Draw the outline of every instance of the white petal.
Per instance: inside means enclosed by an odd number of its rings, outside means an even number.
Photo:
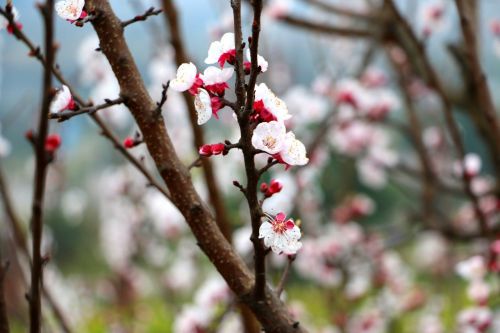
[[[79,19],[82,13],[85,4],[85,0],[63,0],[55,3],[55,9],[58,15],[62,18],[68,20],[75,20]]]
[[[219,59],[223,52],[222,51],[222,45],[220,41],[215,41],[211,43],[211,44],[208,51],[208,55],[204,62],[207,64],[212,64],[217,63]]]
[[[50,113],[58,113],[65,110],[68,106],[71,101],[72,97],[68,87],[64,85],[63,85],[61,89],[57,91],[57,92],[52,101],[50,107]]]
[[[191,88],[195,81],[196,80],[197,70],[195,65],[191,63],[182,63],[177,70],[176,77],[175,79],[171,80],[170,84],[170,88],[176,91],[181,92],[185,91]]]
[[[284,162],[290,165],[303,165],[307,164],[309,160],[306,156],[306,149],[302,142],[296,139],[294,134],[292,132],[288,132],[286,136],[285,143],[284,141],[282,152],[281,150],[280,155]]]
[[[197,114],[198,119],[197,121],[198,125],[202,125],[206,123],[210,119],[212,115],[211,100],[209,95],[207,91],[203,89],[199,89],[194,101],[195,107]]]
[[[263,238],[270,234],[271,233],[273,233],[272,224],[266,221],[262,223],[259,229],[259,238]]]
[[[252,139],[252,143],[254,147],[270,154],[275,154],[281,151],[285,139],[286,129],[283,122],[272,121],[267,123],[262,123],[257,126],[253,133]]]
[[[222,37],[220,42],[221,42],[222,49],[222,53],[224,53],[235,49],[235,40],[234,33],[225,33]]]
[[[285,231],[285,233],[289,239],[293,240],[297,240],[301,238],[301,232],[299,227],[295,226],[293,228]]]

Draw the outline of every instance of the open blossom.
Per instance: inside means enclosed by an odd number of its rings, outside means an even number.
[[[252,139],[252,143],[255,148],[263,151],[271,155],[279,153],[283,148],[286,136],[286,129],[283,123],[278,121],[271,121],[271,122],[259,124],[255,129],[253,133]]]
[[[220,41],[216,41],[212,42],[210,46],[208,51],[208,55],[204,62],[207,64],[211,64],[218,63],[222,68],[226,62],[233,63],[235,59],[236,52],[235,43],[235,38],[233,33],[225,33],[222,37]]]
[[[282,150],[280,152],[280,159],[288,165],[303,165],[307,164],[309,160],[306,155],[306,149],[303,143],[295,138],[295,136],[292,132],[288,132],[286,135]]]
[[[288,113],[288,109],[284,101],[279,98],[269,89],[265,83],[260,83],[262,84],[256,85],[255,96],[254,109],[258,116],[259,120],[267,122],[275,120],[282,121],[288,120],[292,116]]]
[[[260,67],[261,72],[266,72],[268,68],[268,63],[265,59],[265,58],[259,55],[257,55],[257,63],[258,67]],[[251,64],[251,54],[250,49],[246,49],[246,57],[248,61],[248,62],[245,63],[245,70],[248,71],[249,71]]]
[[[206,68],[204,72],[200,77],[205,85],[205,89],[213,94],[219,95],[223,95],[228,86],[226,82],[230,79],[234,72],[234,68],[226,68],[220,69],[211,65],[210,67]]]
[[[62,18],[69,21],[75,21],[87,15],[83,9],[85,5],[85,0],[60,0],[55,5],[55,9],[58,15]]]
[[[263,238],[265,246],[271,248],[273,252],[279,254],[283,253],[289,255],[295,254],[302,246],[302,244],[299,240],[301,236],[301,232],[298,226],[297,227],[292,219],[286,219],[286,215],[283,213],[278,213],[276,217],[262,223],[259,230],[259,238]]]
[[[474,256],[469,259],[459,262],[456,266],[456,272],[463,278],[470,281],[479,280],[483,278],[487,274],[487,269],[485,261],[483,257],[479,256]]]
[[[206,123],[210,119],[212,115],[212,103],[211,98],[209,94],[206,90],[202,89],[198,89],[198,93],[195,97],[194,103],[197,114],[197,121],[198,125],[202,125]]]
[[[466,154],[462,162],[455,163],[454,168],[455,174],[458,176],[462,176],[463,172],[468,177],[472,178],[478,175],[481,169],[482,163],[481,159],[478,155],[473,153],[468,153],[470,154]]]
[[[196,66],[192,63],[184,63],[179,66],[176,74],[176,78],[170,81],[170,87],[174,90],[179,92],[183,92],[187,90],[193,95],[197,94],[199,88],[203,85],[203,81],[199,77]]]
[[[74,110],[75,106],[75,103],[69,89],[66,85],[63,85],[61,89],[58,90],[51,103],[50,108],[50,113],[56,114],[65,110]]]

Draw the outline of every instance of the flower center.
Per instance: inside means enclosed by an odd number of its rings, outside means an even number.
[[[266,136],[263,141],[263,144],[270,149],[274,149],[276,147],[276,143],[277,141],[274,137],[270,136]]]

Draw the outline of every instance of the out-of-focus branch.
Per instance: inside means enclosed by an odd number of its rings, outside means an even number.
[[[276,289],[277,296],[281,296],[287,282],[291,267],[296,257],[295,255],[291,256],[288,256],[286,265],[280,280]]]
[[[391,34],[400,45],[406,50],[408,55],[411,55],[418,59],[418,63],[422,66],[421,70],[426,74],[424,78],[430,87],[434,89],[441,98],[442,102],[442,108],[447,129],[451,136],[454,145],[457,151],[459,160],[463,161],[466,154],[465,148],[458,125],[454,117],[451,103],[440,81],[425,52],[424,46],[419,40],[412,28],[399,11],[393,0],[384,0],[384,7],[390,12],[390,17],[398,28],[393,30],[388,30],[388,34]],[[488,227],[486,218],[484,213],[479,206],[479,200],[472,190],[471,184],[471,180],[464,171],[462,177],[464,190],[474,207],[475,214],[480,226],[483,235],[488,235]],[[406,39],[412,45],[411,50],[416,53],[408,53],[408,44],[400,38]],[[399,28],[404,37],[397,33]]]
[[[390,52],[388,52],[388,56],[397,75],[398,82],[400,87],[408,119],[410,126],[408,126],[410,136],[415,147],[423,171],[422,180],[423,184],[422,189],[423,214],[426,221],[432,221],[433,207],[436,179],[432,164],[429,157],[424,143],[422,138],[423,130],[422,125],[415,109],[409,90],[410,80],[405,69],[405,64],[398,63],[398,61],[392,57]]]
[[[332,35],[351,38],[370,38],[374,37],[378,35],[378,29],[361,29],[355,28],[341,27],[324,24],[317,23],[304,19],[289,15],[287,15],[279,18],[281,21],[295,27],[323,34]]]
[[[209,194],[209,199],[215,213],[215,219],[224,236],[230,241],[232,236],[232,228],[225,209],[223,196],[218,185],[213,165],[210,159],[202,159],[201,161],[206,182]],[[170,36],[170,41],[175,51],[175,58],[177,66],[190,62],[189,58],[185,49],[180,28],[179,19],[175,5],[172,0],[162,0],[163,6],[165,13],[166,23],[169,28]],[[205,137],[203,128],[197,124],[197,114],[194,105],[194,100],[192,95],[187,91],[182,94],[189,113],[189,117],[192,130],[194,137],[194,147],[196,151],[205,143]]]
[[[469,78],[471,81],[468,87],[474,101],[478,108],[475,112],[473,110],[473,119],[477,118],[477,124],[480,130],[482,129],[488,144],[491,148],[492,158],[495,164],[497,180],[497,196],[500,196],[500,128],[494,104],[484,71],[482,69],[479,57],[479,53],[478,40],[479,36],[475,25],[476,19],[473,14],[477,14],[475,10],[475,1],[454,0],[459,14],[461,28],[466,47],[463,50],[470,74]],[[478,114],[477,117],[474,117],[474,114]]]
[[[144,21],[149,18],[149,17],[158,15],[164,11],[161,9],[156,9],[152,7],[147,10],[143,14],[135,16],[135,17],[129,20],[125,21],[122,22],[122,27],[124,28],[130,25],[131,24]]]
[[[21,221],[15,210],[11,197],[8,185],[4,176],[2,169],[0,165],[0,194],[7,217],[6,219],[13,235],[16,246],[20,251],[31,268],[32,263],[31,258],[27,244],[26,236],[23,230]],[[62,331],[66,333],[71,333],[70,327],[61,309],[60,309],[50,291],[46,285],[42,285],[43,294],[53,313]]]
[[[10,265],[8,261],[0,263],[0,333],[10,333],[9,324],[9,320],[8,320],[6,304],[4,292],[4,283],[6,275]],[[2,260],[1,255],[0,260]]]
[[[264,301],[257,301],[253,292],[255,282],[242,259],[234,251],[229,243],[221,232],[209,211],[204,205],[192,183],[187,169],[178,158],[167,132],[164,121],[160,121],[153,112],[155,104],[149,95],[123,35],[121,23],[112,10],[108,1],[104,0],[88,0],[87,5],[96,10],[97,18],[91,22],[98,36],[103,53],[107,58],[118,81],[125,104],[129,109],[134,117],[143,135],[145,143],[162,177],[169,189],[173,190],[171,196],[174,204],[184,216],[196,239],[200,248],[209,258],[241,302],[250,307],[267,333],[306,332],[302,327],[295,325],[284,305],[270,289],[266,288]]]
[[[376,15],[371,14],[349,9],[332,3],[327,3],[322,0],[302,0],[326,12],[334,14],[348,17],[362,21],[366,21],[372,23],[376,22],[381,19]]]
[[[43,268],[44,260],[42,257],[41,248],[43,228],[43,206],[49,158],[48,153],[45,148],[45,143],[49,129],[49,121],[48,116],[50,108],[50,104],[53,97],[52,88],[52,74],[51,69],[54,65],[55,61],[54,28],[53,15],[54,17],[54,0],[47,0],[44,4],[39,7],[42,14],[45,30],[45,40],[44,47],[46,55],[46,62],[47,66],[44,68],[43,83],[43,98],[39,116],[39,120],[35,143],[35,171],[31,226],[32,230],[32,257],[31,280],[31,288],[29,294],[30,320],[30,333],[40,333],[42,324],[41,316],[42,312],[41,295],[41,287],[43,279]]]

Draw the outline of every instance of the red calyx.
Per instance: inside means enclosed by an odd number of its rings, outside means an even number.
[[[218,111],[224,107],[224,104],[222,100],[218,97],[214,97],[216,96],[212,97],[211,98],[211,103],[212,113],[216,119],[219,119],[218,115]]]
[[[221,82],[223,83],[218,83],[210,85],[206,85],[205,88],[206,90],[215,95],[223,96],[225,93],[225,89],[229,88],[228,84],[225,82]]]
[[[261,192],[263,192],[264,193],[266,198],[270,197],[275,194],[280,192],[282,190],[283,186],[279,181],[272,179],[269,185],[269,186],[265,183],[264,182],[261,186]],[[264,191],[263,188],[263,187],[265,187]]]
[[[224,67],[224,65],[227,61],[230,64],[234,64],[235,62],[236,54],[236,50],[234,49],[224,53],[219,57],[218,62],[220,66],[220,67]]]
[[[52,135],[48,135],[45,141],[45,150],[50,153],[54,153],[60,146],[62,141],[60,135],[58,134],[50,134]]]
[[[267,183],[264,182],[264,184],[263,182],[260,186],[260,190],[262,193],[266,193],[268,191],[268,187]]]
[[[199,76],[199,72],[196,76],[195,81],[191,87],[188,91],[190,94],[194,96],[198,94],[198,89],[202,87],[203,87],[204,82],[203,81]]]

